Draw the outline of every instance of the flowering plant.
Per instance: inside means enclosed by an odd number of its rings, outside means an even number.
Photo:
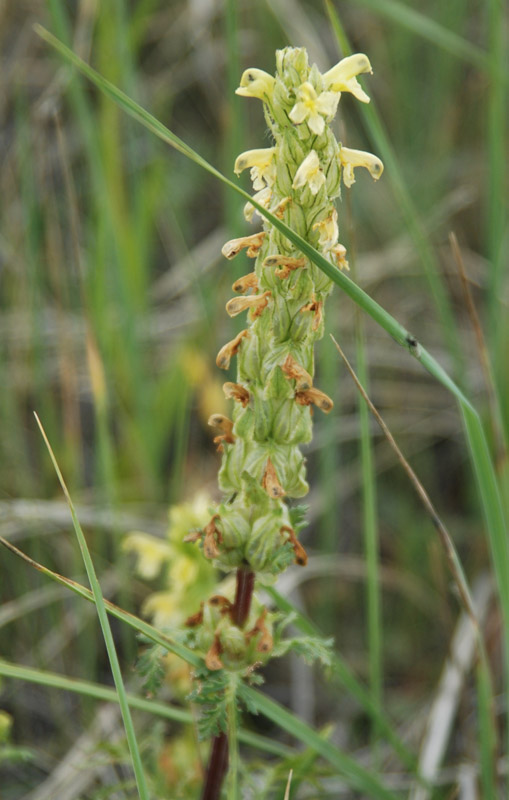
[[[216,736],[203,797],[212,797],[221,763],[224,772],[228,717],[237,713],[235,698],[239,681],[260,679],[254,670],[295,644],[305,655],[328,661],[324,642],[282,639],[278,617],[265,608],[254,592],[255,586],[271,583],[292,561],[304,567],[308,557],[297,536],[303,524],[303,507],[290,504],[307,493],[305,460],[300,447],[311,439],[313,408],[329,414],[334,402],[314,384],[314,346],[324,331],[324,303],[334,284],[278,230],[265,219],[259,232],[226,242],[221,252],[229,261],[245,250],[248,257],[254,259],[254,270],[233,282],[234,297],[227,302],[226,311],[232,318],[247,311],[247,326],[220,349],[215,363],[225,371],[237,357],[237,380],[224,383],[224,394],[234,403],[231,418],[219,413],[211,416],[208,423],[218,431],[214,440],[222,457],[218,483],[224,499],[211,508],[207,524],[185,536],[187,541],[199,543],[205,557],[220,571],[236,571],[236,589],[223,594],[213,593],[187,621],[187,642],[203,654],[206,668],[196,675],[197,687],[192,696],[205,707],[203,734]],[[254,68],[244,71],[237,94],[262,100],[265,118],[275,143],[270,147],[240,153],[233,168],[237,175],[249,168],[256,200],[316,248],[338,269],[348,269],[345,247],[339,242],[338,213],[333,201],[340,195],[342,181],[348,188],[353,184],[355,167],[363,166],[378,180],[384,167],[376,156],[347,148],[337,141],[330,127],[343,92],[349,92],[362,102],[370,102],[355,76],[372,70],[364,54],[350,56],[324,74],[309,64],[305,49],[287,48],[277,52],[276,76]],[[250,223],[258,216],[254,204],[246,203],[244,216]]]

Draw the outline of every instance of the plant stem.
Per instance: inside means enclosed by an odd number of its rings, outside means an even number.
[[[239,758],[237,724],[237,702],[236,698],[238,681],[237,675],[232,674],[229,688],[228,689],[228,703],[227,707],[228,719],[229,762],[228,790],[227,795],[228,800],[237,800],[238,794],[238,782]]]
[[[228,764],[228,736],[223,732],[213,738],[204,786],[201,800],[219,800],[222,784]],[[253,592],[255,576],[254,572],[247,568],[239,567],[237,571],[235,600],[232,610],[232,620],[239,628],[243,627],[249,614]]]
[[[237,571],[236,582],[236,591],[234,605],[232,611],[232,619],[235,625],[241,628],[243,627],[249,614],[254,586],[255,575],[249,568],[239,567]]]
[[[228,764],[228,738],[226,733],[222,732],[213,738],[207,771],[204,785],[201,800],[219,800],[221,792],[221,788],[223,780]]]

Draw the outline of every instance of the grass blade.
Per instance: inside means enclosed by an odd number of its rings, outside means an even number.
[[[0,675],[4,677],[33,683],[60,690],[73,692],[106,702],[118,703],[118,698],[116,690],[93,682],[69,678],[63,675],[10,663],[0,659]],[[128,693],[127,698],[130,707],[154,715],[177,722],[191,724],[195,722],[195,718],[189,711],[154,700],[150,700]],[[240,729],[237,734],[240,742],[264,752],[284,758],[295,757],[295,750],[261,735]]]
[[[417,759],[402,741],[395,731],[390,721],[380,708],[375,704],[369,691],[355,676],[339,655],[333,652],[331,666],[331,673],[338,681],[351,695],[375,722],[379,731],[393,748],[403,763],[412,773],[416,772]],[[266,591],[280,609],[286,613],[293,613],[293,625],[306,635],[322,637],[322,632],[288,600],[272,587],[264,587]]]
[[[149,800],[149,795],[140,753],[133,724],[119,663],[102,593],[84,535],[77,517],[72,500],[51,447],[39,418],[35,415],[37,423],[40,429],[64,494],[68,503],[77,539],[92,591],[94,600],[110,663],[124,725],[140,800]]]
[[[203,660],[195,653],[187,647],[175,641],[148,623],[107,600],[103,600],[107,613],[122,621],[148,638],[184,660],[191,665],[198,668],[203,668]],[[14,554],[47,577],[72,591],[79,596],[93,603],[95,602],[93,592],[79,583],[57,573],[32,559],[6,539],[0,536],[0,543]]]
[[[493,72],[494,67],[490,62],[489,55],[485,51],[427,16],[403,3],[396,0],[360,0],[360,4],[381,15],[412,32],[416,35],[429,41],[435,46],[439,47],[458,58],[474,65],[485,72]]]
[[[243,684],[239,690],[239,694],[253,711],[261,713],[287,732],[318,752],[325,759],[343,776],[350,786],[361,792],[365,797],[380,798],[380,800],[395,800],[395,794],[389,790],[375,777],[350,757],[341,751],[306,724],[275,701]]]
[[[374,705],[381,711],[382,707],[383,678],[382,631],[381,598],[379,576],[379,536],[377,518],[377,497],[372,438],[368,410],[365,404],[359,396],[358,403],[360,438],[360,455],[362,478],[362,508],[363,542],[366,565],[366,592],[369,681],[370,690]],[[363,384],[369,386],[364,320],[358,307],[355,311],[355,336],[357,367]],[[357,279],[356,260],[356,238],[349,194],[347,204],[347,218],[350,231],[350,244],[349,255],[353,279]],[[375,719],[373,719],[372,738],[375,746],[379,733]]]
[[[353,760],[333,745],[327,742],[309,726],[281,707],[284,714],[279,721],[277,714],[278,705],[269,700],[267,705],[262,694],[256,690],[246,687],[245,699],[250,708],[266,716],[315,751],[336,768],[340,769],[347,779],[355,786],[364,786],[366,791],[370,792],[368,796],[385,800],[395,800],[394,795],[386,790],[377,779],[373,777]],[[203,667],[203,660],[194,652],[188,648],[173,641],[149,624],[103,599],[103,606],[106,612],[126,623],[152,641],[177,654],[190,664],[197,667]],[[31,559],[2,537],[0,537],[0,543],[44,574],[91,602],[96,602],[93,593],[85,587],[46,568]]]
[[[401,213],[420,259],[442,326],[442,332],[455,363],[457,377],[463,375],[462,354],[452,309],[441,276],[441,269],[434,251],[421,222],[417,208],[408,189],[394,151],[373,98],[369,104],[363,104],[360,113],[370,137],[373,142],[385,165],[385,173],[390,182]],[[352,50],[338,16],[331,2],[327,0],[326,4],[330,21],[338,43],[345,56],[352,55]]]

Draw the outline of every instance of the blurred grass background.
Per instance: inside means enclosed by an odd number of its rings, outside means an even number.
[[[2,155],[0,178],[1,340],[0,534],[54,570],[85,581],[66,508],[31,411],[39,413],[74,498],[107,597],[136,611],[148,589],[132,577],[132,564],[120,551],[122,536],[134,529],[164,534],[168,506],[203,489],[215,494],[218,461],[206,423],[209,413],[226,410],[214,355],[236,329],[223,311],[234,276],[247,271],[246,263],[226,264],[219,251],[225,240],[249,230],[242,216],[242,202],[189,161],[164,146],[68,69],[31,30],[39,21],[230,177],[237,152],[268,145],[260,104],[233,95],[242,70],[252,65],[273,72],[275,49],[290,44],[305,47],[323,71],[341,58],[324,5],[310,2],[159,2],[23,0],[0,6]],[[343,0],[334,4],[353,49],[368,54],[375,74],[365,82],[395,156],[378,184],[362,173],[340,204],[340,239],[356,258],[356,281],[422,341],[468,393],[483,415],[502,476],[509,416],[509,299],[505,252],[507,241],[507,10],[498,2]],[[382,604],[367,595],[362,485],[369,463],[361,460],[357,393],[327,335],[318,347],[318,385],[336,400],[333,414],[316,420],[315,437],[308,451],[311,523],[303,539],[317,569],[290,576],[294,600],[335,639],[341,655],[384,705],[404,739],[417,749],[460,611],[438,539],[374,421],[368,420],[377,489],[370,547],[378,551]],[[490,573],[489,553],[457,408],[452,398],[369,320],[364,321],[365,350],[358,351],[354,306],[336,290],[327,307],[327,328],[352,358],[364,351],[370,394],[449,526],[472,584]],[[6,552],[1,568],[0,654],[11,661],[76,677],[110,681],[93,609],[65,595]],[[28,768],[6,767],[6,798],[23,797],[40,785],[94,717],[98,706],[89,699],[6,681],[0,703],[14,718],[13,740],[34,750]],[[350,698],[294,662],[269,670],[268,691],[316,726],[334,721],[333,741],[362,754],[372,733],[368,718]],[[492,358],[500,410],[495,423],[473,329],[448,237],[455,231]],[[447,754],[450,763],[475,758],[475,697],[467,680]],[[382,154],[353,97],[343,95],[336,130],[345,145]],[[493,604],[485,619],[496,689],[501,692],[499,613]],[[137,644],[120,628],[116,631],[123,664],[134,663]],[[374,602],[376,623],[370,635],[367,607]]]

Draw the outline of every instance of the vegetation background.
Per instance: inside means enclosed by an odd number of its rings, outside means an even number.
[[[226,409],[214,355],[236,329],[223,311],[236,273],[219,252],[225,240],[250,231],[242,216],[242,201],[199,167],[164,145],[69,69],[31,29],[34,22],[43,24],[228,176],[239,151],[268,145],[260,104],[233,95],[243,69],[253,65],[273,73],[276,48],[303,45],[323,71],[342,57],[325,4],[292,0],[261,2],[78,0],[21,0],[0,5],[1,85],[0,187],[1,341],[0,534],[47,567],[86,583],[68,511],[32,412],[37,410],[69,486],[106,596],[133,612],[156,586],[137,579],[121,544],[128,531],[139,530],[165,536],[168,507],[205,489],[214,496],[218,461],[206,422],[210,413]],[[387,169],[378,184],[362,173],[340,203],[340,235],[349,252],[354,279],[423,343],[465,391],[481,413],[500,475],[504,475],[509,417],[509,298],[505,254],[507,242],[507,7],[496,1],[342,0],[333,4],[353,50],[368,54],[375,73],[364,82],[372,101],[368,118],[352,97],[343,95],[337,129],[344,144],[381,155]],[[290,570],[278,588],[336,641],[337,650],[414,754],[424,739],[461,610],[436,531],[374,420],[369,420],[328,334],[318,346],[318,385],[336,401],[332,415],[316,418],[315,438],[308,450],[311,522],[302,539],[311,557],[307,570]],[[326,325],[356,365],[373,400],[428,491],[452,535],[469,581],[480,601],[496,696],[497,726],[507,712],[502,676],[501,620],[491,578],[490,552],[460,416],[454,398],[368,318],[360,320],[351,301],[337,289],[328,303]],[[96,699],[19,679],[1,683],[0,707],[13,716],[11,742],[0,762],[1,798],[110,797],[113,779],[121,785],[119,723]],[[3,552],[0,576],[0,656],[15,665],[112,684],[94,608],[52,583],[10,553]],[[266,691],[363,763],[392,775],[395,789],[407,790],[406,777],[368,713],[347,690],[292,658],[268,669]],[[456,722],[441,747],[438,797],[470,797],[462,787],[474,785],[478,755],[475,684],[468,657],[447,720]],[[57,795],[52,780],[86,733],[97,746],[92,780]],[[493,366],[494,385],[489,382],[449,236],[454,231]],[[302,782],[299,797],[355,796],[311,758],[307,777],[325,778],[313,788]],[[138,722],[153,753],[175,734],[176,727],[141,715]],[[127,678],[136,658],[137,642],[120,624],[113,629]],[[292,740],[266,721],[253,719],[250,727],[285,744]],[[283,797],[284,775],[277,775],[266,796]],[[114,797],[134,796],[127,783]]]

